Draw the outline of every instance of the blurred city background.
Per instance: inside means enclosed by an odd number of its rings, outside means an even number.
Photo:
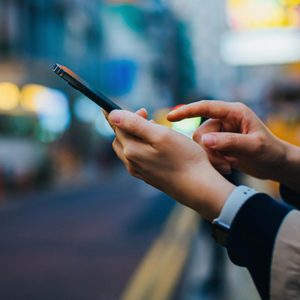
[[[175,106],[203,99],[220,99],[245,102],[264,120],[276,135],[300,146],[300,0],[88,0],[0,0],[0,283],[0,299],[77,299],[176,300],[219,299],[259,299],[247,271],[233,266],[229,261],[224,250],[215,244],[210,235],[209,225],[201,220],[195,213],[176,204],[167,196],[128,175],[112,151],[111,145],[114,135],[98,107],[58,78],[50,69],[56,63],[66,65],[123,107],[133,111],[144,106],[149,111],[151,118],[188,136],[200,125],[200,119],[170,124],[165,121],[165,114]],[[262,182],[234,173],[231,180],[238,183],[244,182],[277,196],[276,183]]]

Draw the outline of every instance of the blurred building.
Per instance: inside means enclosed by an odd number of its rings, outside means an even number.
[[[51,79],[47,68],[56,61],[70,66],[100,88],[117,97],[128,96],[126,102],[137,102],[134,106],[144,104],[159,106],[172,102],[175,94],[180,94],[186,82],[177,73],[181,71],[179,65],[182,55],[179,48],[182,44],[179,39],[177,22],[166,6],[159,1],[136,2],[118,1],[41,1],[29,0],[23,1],[5,0],[0,3],[1,25],[0,49],[1,53],[1,63],[16,64],[16,61],[25,64],[26,70],[22,70],[18,64],[16,77],[20,84],[33,78],[41,81],[44,76],[48,84]],[[145,95],[148,95],[149,103],[145,102]],[[22,72],[27,73],[21,78]]]
[[[119,102],[122,107],[134,110],[145,106],[151,114],[158,109],[173,106],[174,103],[183,102],[186,97],[194,92],[196,85],[193,57],[189,44],[189,36],[183,23],[169,8],[167,4],[157,0],[147,1],[72,1],[2,0],[0,6],[0,82],[4,83],[1,92],[0,118],[5,125],[5,136],[13,137],[20,146],[25,141],[36,142],[56,161],[58,148],[62,150],[61,157],[68,157],[65,161],[68,165],[72,164],[84,167],[86,160],[93,160],[100,155],[107,156],[106,139],[110,140],[113,134],[96,105],[68,86],[53,74],[50,67],[58,62],[71,68],[94,86]],[[35,124],[29,135],[16,135],[16,128],[8,125],[7,116],[19,124],[22,118],[26,118],[30,124]],[[6,106],[8,93],[7,85],[12,90],[16,91],[15,98],[11,98],[11,107]],[[60,162],[48,162],[48,166],[64,164]],[[15,166],[10,165],[4,169],[16,170]]]

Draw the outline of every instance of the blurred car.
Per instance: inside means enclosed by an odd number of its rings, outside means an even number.
[[[19,190],[29,189],[31,187],[43,184],[49,181],[51,176],[51,166],[49,153],[46,145],[37,139],[41,133],[40,130],[38,118],[33,114],[23,112],[21,113],[2,113],[0,115],[0,188],[5,191],[16,192]]]

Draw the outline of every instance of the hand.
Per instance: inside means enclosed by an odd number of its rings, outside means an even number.
[[[207,149],[211,163],[218,169],[225,171],[231,168],[237,168],[250,175],[263,179],[279,179],[282,168],[287,162],[286,156],[287,150],[287,144],[274,136],[252,110],[242,103],[231,103],[219,101],[200,101],[182,107],[170,113],[167,118],[171,121],[178,121],[187,118],[198,116],[203,116],[209,118],[194,134],[193,139],[202,145]]]
[[[235,187],[230,183],[217,172],[208,161],[207,155],[203,148],[193,141],[182,135],[170,129],[151,122],[136,114],[125,111],[121,111],[115,110],[109,116],[109,123],[115,126],[116,138],[113,143],[113,147],[117,155],[123,162],[131,175],[141,179],[168,194],[185,205],[197,210],[204,217],[211,220],[218,216],[229,194]]]
[[[144,108],[140,108],[142,109],[137,110],[135,113],[145,119],[149,118],[148,117],[148,113],[146,109]],[[112,129],[115,131],[115,125],[111,123],[110,122],[109,117],[109,113],[103,109],[102,108],[102,113],[103,113],[106,119],[109,123]]]

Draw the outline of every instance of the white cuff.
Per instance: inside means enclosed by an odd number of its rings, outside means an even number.
[[[246,201],[258,192],[254,189],[250,188],[246,186],[241,185],[241,186],[236,187],[229,196],[218,218],[213,221],[213,223],[216,222],[216,221],[225,225],[229,228],[231,227],[232,222],[239,210]]]

